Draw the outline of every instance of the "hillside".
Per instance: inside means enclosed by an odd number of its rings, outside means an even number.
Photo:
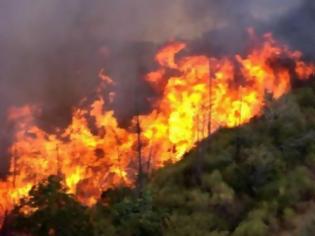
[[[149,179],[144,190],[139,193],[124,187],[104,192],[100,201],[95,206],[88,208],[76,201],[74,196],[66,194],[61,178],[54,176],[32,189],[29,199],[25,199],[6,219],[3,230],[8,235],[24,235],[28,233],[32,235],[96,235],[143,236],[147,235],[210,236],[256,236],[283,235],[310,236],[315,235],[315,184],[315,84],[297,90],[275,102],[266,95],[267,106],[263,116],[252,121],[251,123],[238,128],[221,130],[211,137],[201,143],[180,162],[156,171]],[[30,215],[24,215],[25,209],[35,208]]]
[[[162,170],[156,174],[152,186],[155,191],[156,203],[159,207],[169,209],[168,227],[164,235],[227,235],[238,236],[291,235],[315,235],[315,218],[313,201],[315,196],[314,174],[315,166],[315,99],[314,86],[297,90],[294,94],[286,96],[266,108],[264,116],[240,128],[222,130],[199,146],[180,163]],[[203,162],[201,175],[198,174],[198,160]]]

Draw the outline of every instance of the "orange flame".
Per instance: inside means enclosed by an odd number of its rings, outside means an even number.
[[[233,58],[209,58],[205,56],[194,56],[184,57],[176,60],[175,56],[187,46],[183,43],[171,43],[159,51],[156,57],[159,68],[146,76],[146,81],[163,95],[154,102],[151,113],[139,116],[141,131],[141,155],[147,171],[162,167],[168,162],[175,162],[181,159],[183,155],[194,147],[196,143],[222,127],[234,127],[248,122],[254,117],[260,115],[264,106],[265,92],[270,93],[276,100],[290,90],[292,77],[295,76],[302,80],[308,79],[315,72],[315,66],[306,64],[301,60],[302,54],[298,52],[292,52],[285,46],[280,45],[267,33],[262,44],[253,50],[245,57],[237,55]],[[97,99],[87,107],[77,107],[73,113],[71,124],[59,135],[48,133],[36,126],[34,116],[36,108],[29,106],[18,108],[11,108],[8,118],[16,123],[15,143],[10,147],[11,157],[10,172],[5,181],[0,182],[0,216],[4,214],[4,210],[10,210],[21,198],[26,196],[33,185],[53,174],[58,173],[64,175],[66,184],[70,192],[76,195],[79,200],[89,206],[96,202],[102,191],[120,185],[132,186],[136,175],[137,142],[137,117],[133,118],[129,128],[120,128],[113,111],[106,109],[108,103],[99,95]],[[283,67],[273,67],[271,61],[278,58],[288,58],[295,62],[295,68],[291,69]],[[100,75],[101,83],[97,91],[98,95],[107,84],[113,84],[112,80],[102,71]],[[94,119],[97,132],[92,132],[87,123],[90,118]],[[168,76],[169,69],[177,71],[176,75]],[[114,99],[113,92],[110,97]]]

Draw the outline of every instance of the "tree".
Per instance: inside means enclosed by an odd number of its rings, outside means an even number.
[[[92,226],[90,222],[86,207],[83,206],[70,195],[66,193],[67,190],[64,186],[60,177],[56,176],[47,177],[49,178],[31,189],[29,196],[21,200],[21,203],[13,210],[12,215],[13,220],[12,221],[13,230],[17,232],[25,233],[37,236],[53,235],[64,236],[69,236],[74,235],[81,236],[92,235]],[[26,215],[26,211],[31,213],[27,214]]]
[[[268,235],[268,228],[265,224],[262,219],[257,218],[255,219],[251,219],[240,224],[232,235],[233,236],[264,236]]]
[[[163,221],[164,221],[165,213],[162,209],[154,206],[152,197],[149,192],[144,191],[142,197],[138,198],[127,197],[123,200],[109,207],[112,222],[116,229],[116,235],[125,236],[148,236],[146,235],[158,236],[162,235]]]

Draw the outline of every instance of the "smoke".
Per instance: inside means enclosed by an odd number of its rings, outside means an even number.
[[[310,54],[314,53],[314,33],[311,27],[315,25],[314,6],[313,0],[224,0],[220,1],[212,0],[135,0],[131,1],[121,0],[51,0],[1,0],[0,5],[0,155],[0,174],[5,172],[9,161],[3,156],[10,140],[10,127],[6,122],[6,112],[9,106],[18,106],[30,103],[42,105],[43,113],[38,123],[50,131],[55,127],[65,127],[70,119],[71,109],[80,102],[80,98],[91,95],[98,82],[98,73],[101,68],[105,68],[117,82],[117,100],[114,107],[121,117],[128,117],[133,111],[133,102],[129,99],[134,91],[131,85],[136,84],[140,95],[139,100],[143,100],[150,95],[150,89],[137,81],[140,75],[155,65],[147,62],[152,61],[154,50],[165,41],[180,39],[193,41],[197,51],[207,50],[216,53],[227,53],[240,50],[245,41],[244,29],[251,26],[260,31],[272,31],[280,38],[299,49],[306,51]]]
[[[315,2],[311,0],[305,0],[304,4],[300,5],[297,9],[291,11],[286,15],[278,20],[274,25],[272,30],[276,36],[284,41],[288,44],[293,48],[297,48],[302,51],[306,57],[314,59],[315,55],[315,31],[313,30],[315,26],[315,14],[314,16],[315,8]]]

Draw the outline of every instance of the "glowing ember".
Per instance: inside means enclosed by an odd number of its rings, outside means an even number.
[[[146,172],[161,167],[168,162],[175,162],[181,159],[185,153],[193,148],[196,143],[221,127],[234,127],[248,122],[255,116],[259,115],[263,109],[266,91],[276,99],[290,90],[292,77],[295,76],[302,80],[306,80],[314,73],[315,69],[314,65],[308,65],[301,61],[301,52],[292,52],[285,46],[280,45],[273,40],[270,34],[264,36],[264,42],[258,47],[254,49],[245,57],[237,55],[233,58],[209,58],[205,56],[191,56],[175,60],[175,55],[187,47],[184,43],[173,43],[160,50],[155,58],[159,65],[157,70],[148,74],[146,79],[162,96],[154,102],[152,112],[146,115],[140,115],[142,157]],[[47,133],[35,125],[34,114],[36,108],[29,106],[18,108],[12,108],[7,117],[16,124],[15,143],[10,147],[11,155],[10,173],[5,181],[0,182],[0,216],[4,214],[4,210],[10,210],[22,197],[26,196],[33,185],[53,174],[58,173],[64,175],[66,184],[70,192],[75,194],[82,203],[90,205],[96,202],[102,191],[114,186],[123,185],[132,186],[137,172],[137,116],[133,119],[129,128],[120,128],[113,111],[105,109],[109,102],[104,100],[101,95],[102,89],[108,84],[114,84],[110,78],[101,72],[101,84],[97,90],[98,98],[87,107],[76,108],[73,115],[71,124],[59,135]],[[273,66],[271,62],[283,58],[289,59],[295,62],[295,68],[289,68]],[[96,132],[91,131],[88,124],[90,120],[95,120]],[[168,76],[168,69],[177,71],[175,76]],[[110,100],[116,97],[111,93]]]

